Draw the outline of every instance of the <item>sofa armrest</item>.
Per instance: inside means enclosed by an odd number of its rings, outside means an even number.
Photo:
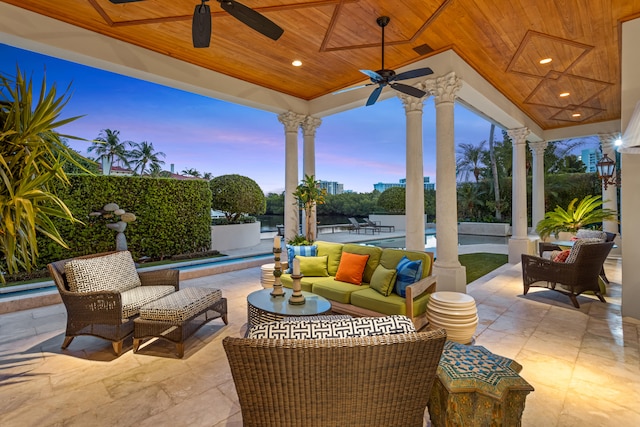
[[[413,300],[419,296],[425,293],[431,293],[435,292],[436,286],[436,276],[432,275],[424,278],[413,284],[406,287],[406,296],[405,300],[406,306],[406,312],[408,317],[413,318]]]
[[[172,269],[163,269],[161,270],[138,272],[142,287],[143,286],[148,286],[169,285],[174,286],[175,290],[179,290],[179,271]]]

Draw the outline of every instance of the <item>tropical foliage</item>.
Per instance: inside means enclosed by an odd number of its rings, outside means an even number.
[[[227,220],[231,223],[236,223],[240,221],[243,215],[260,215],[264,213],[266,208],[265,196],[257,183],[250,178],[235,174],[218,176],[211,180],[209,184],[212,194],[212,209],[220,211],[224,213]]]
[[[557,237],[558,233],[562,231],[576,232],[578,229],[607,220],[616,220],[616,216],[615,211],[601,208],[602,204],[601,196],[588,195],[581,200],[576,206],[578,199],[576,198],[571,201],[566,209],[558,206],[552,211],[546,213],[544,219],[539,222],[536,227],[536,231],[540,236],[543,239],[553,234]]]
[[[133,142],[129,141],[120,141],[119,130],[103,129],[88,149],[88,152],[95,152],[97,155],[96,160],[101,163],[106,162],[109,168],[116,162],[121,162],[124,166],[129,167],[129,160],[128,162],[129,153],[126,147],[133,145]]]
[[[306,225],[306,240],[312,242],[315,240],[316,228],[314,223],[313,225],[313,210],[316,205],[320,205],[324,203],[327,192],[326,189],[319,187],[319,181],[316,181],[314,176],[305,175],[305,177],[297,187],[293,195],[300,209],[305,211]]]
[[[151,142],[144,141],[139,143],[133,143],[132,145],[134,149],[127,155],[130,163],[133,167],[135,172],[140,175],[144,175],[149,167],[149,172],[160,169],[160,166],[166,163],[159,157],[166,157],[166,153],[156,151]]]
[[[66,246],[52,219],[57,217],[72,222],[77,222],[70,210],[52,189],[52,183],[56,180],[68,185],[68,179],[63,168],[66,162],[81,167],[77,160],[79,155],[68,147],[55,129],[72,121],[77,118],[60,119],[60,115],[69,98],[66,92],[58,97],[55,84],[47,89],[46,78],[42,81],[38,97],[34,98],[32,83],[18,69],[14,80],[0,74],[0,178],[4,184],[0,187],[0,246],[6,270],[11,274],[21,270],[31,271],[38,258],[37,234],[45,236],[61,246]],[[3,270],[0,279],[4,282]]]

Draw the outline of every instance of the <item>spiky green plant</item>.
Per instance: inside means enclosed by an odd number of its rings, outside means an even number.
[[[65,163],[70,162],[86,171],[76,160],[78,154],[64,144],[61,138],[77,138],[59,134],[54,130],[77,118],[59,119],[61,111],[68,101],[67,93],[57,98],[55,85],[47,90],[46,79],[43,79],[38,98],[34,99],[32,84],[18,68],[14,79],[0,75],[0,179],[3,184],[0,188],[0,250],[8,272],[14,273],[20,270],[30,271],[36,263],[38,253],[36,236],[39,232],[62,246],[67,247],[51,218],[61,218],[71,221],[77,221],[63,201],[52,192],[51,183],[56,180],[69,183],[63,168]],[[0,281],[4,282],[4,272],[0,270]]]
[[[573,199],[569,204],[566,210],[558,205],[553,211],[545,213],[545,218],[538,223],[536,227],[536,231],[543,240],[553,233],[557,239],[559,232],[564,231],[575,232],[579,229],[589,225],[598,223],[609,220],[616,220],[616,212],[610,209],[601,209],[602,203],[601,196],[587,195],[576,206],[577,198]]]

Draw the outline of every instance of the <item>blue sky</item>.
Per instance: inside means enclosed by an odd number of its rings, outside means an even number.
[[[32,78],[37,88],[45,74],[49,85],[56,83],[60,95],[70,84],[70,100],[63,112],[63,117],[84,116],[59,131],[90,140],[96,138],[102,129],[120,130],[121,140],[152,142],[156,150],[166,153],[164,169],[168,170],[173,163],[176,172],[191,168],[217,176],[227,174],[245,175],[256,181],[265,193],[284,191],[284,129],[276,114],[218,100],[139,80],[0,44],[0,73],[13,76],[17,65]],[[369,107],[363,107],[323,118],[316,134],[316,179],[341,182],[345,189],[360,192],[371,192],[376,182],[396,182],[405,176],[405,114],[399,98],[394,97]],[[456,104],[455,119],[455,143],[476,143],[488,139],[490,123]],[[432,99],[425,101],[423,118],[424,174],[435,181],[435,110]],[[85,155],[90,142],[70,141],[70,145]],[[302,139],[300,135],[299,154],[302,162]]]

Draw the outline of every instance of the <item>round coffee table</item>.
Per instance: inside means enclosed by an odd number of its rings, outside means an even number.
[[[331,312],[331,305],[330,301],[323,297],[309,292],[301,291],[305,298],[305,304],[299,305],[291,305],[288,301],[293,291],[290,289],[284,288],[285,297],[271,297],[272,289],[264,289],[253,292],[247,296],[248,314],[248,325],[249,329],[252,327],[265,322],[278,321],[286,317],[315,316]]]

